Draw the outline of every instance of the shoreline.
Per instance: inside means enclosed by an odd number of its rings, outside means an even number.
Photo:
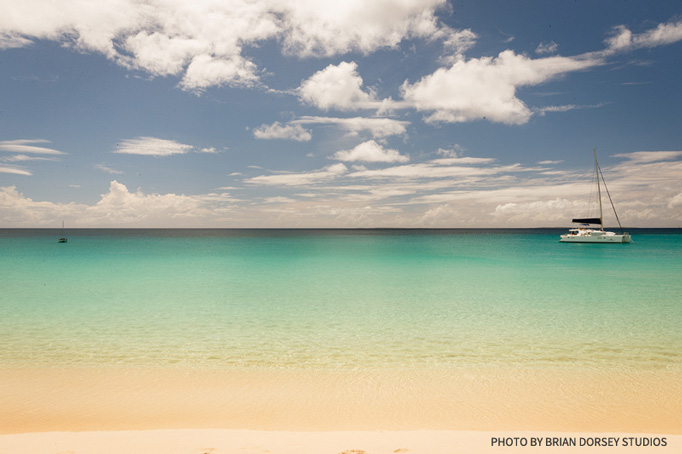
[[[682,371],[635,371],[617,372],[574,370],[481,368],[477,369],[389,370],[237,370],[113,368],[33,368],[0,368],[0,408],[1,434],[182,429],[206,429],[313,432],[364,431],[531,431],[585,433],[641,433],[682,435],[682,429],[676,419],[682,412]]]

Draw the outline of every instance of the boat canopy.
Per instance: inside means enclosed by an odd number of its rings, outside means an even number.
[[[573,223],[592,224],[602,224],[602,222],[601,218],[577,218],[572,220]]]

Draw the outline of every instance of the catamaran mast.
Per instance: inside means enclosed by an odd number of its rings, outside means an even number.
[[[604,230],[603,221],[603,212],[601,195],[600,182],[600,176],[596,153],[596,148],[593,148],[594,157],[595,163],[595,173],[597,182],[598,192],[598,196],[600,211],[600,216],[601,230],[603,231]]]

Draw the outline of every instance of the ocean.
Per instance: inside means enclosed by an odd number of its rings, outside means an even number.
[[[135,367],[201,369],[354,370],[497,368],[626,371],[682,371],[682,229],[632,229],[634,244],[559,244],[560,229],[500,230],[297,230],[67,229],[68,243],[58,244],[59,230],[1,229],[0,234],[0,367],[116,368]]]

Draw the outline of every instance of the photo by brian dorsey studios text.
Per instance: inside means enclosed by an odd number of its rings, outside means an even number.
[[[490,446],[503,448],[506,447],[668,447],[668,442],[666,437],[635,437],[633,436],[623,437],[527,437],[519,436],[521,437],[491,437]]]

